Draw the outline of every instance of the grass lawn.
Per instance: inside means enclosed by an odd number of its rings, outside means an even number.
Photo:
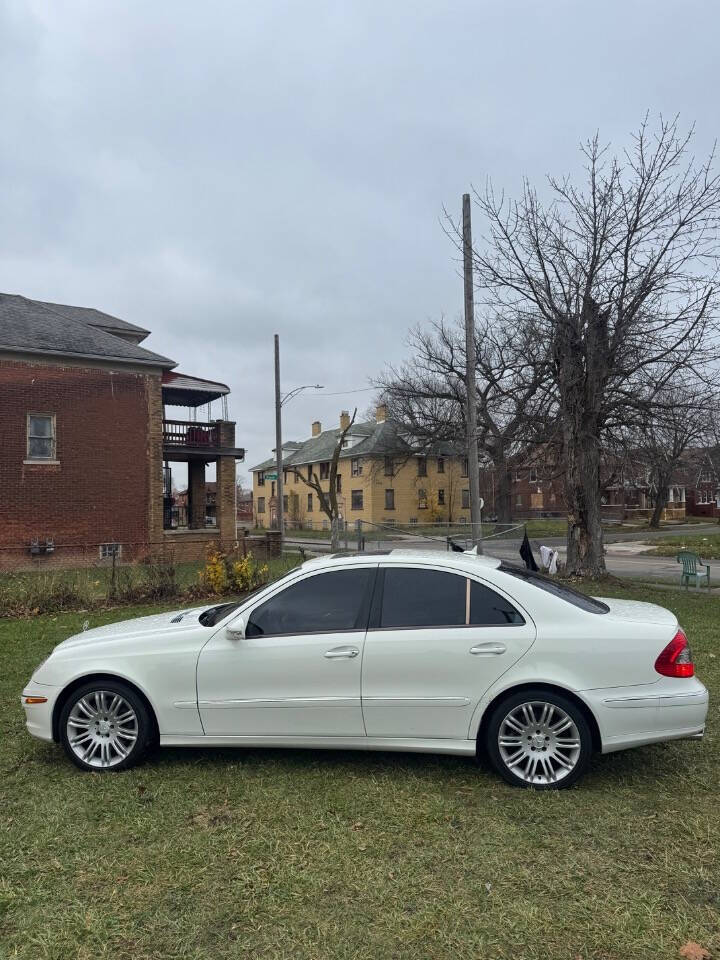
[[[720,534],[711,534],[703,536],[693,534],[671,538],[662,538],[653,541],[653,546],[657,545],[657,549],[653,551],[656,555],[669,556],[676,556],[679,550],[687,549],[699,554],[704,560],[720,560]]]
[[[415,755],[256,750],[164,750],[139,769],[115,775],[81,774],[57,748],[26,736],[17,695],[38,661],[88,617],[93,625],[150,611],[149,607],[0,622],[0,957],[28,960],[267,958],[419,958],[616,960],[674,958],[688,939],[720,952],[720,865],[718,837],[720,658],[718,598],[663,591],[603,587],[601,592],[654,600],[676,610],[691,639],[699,675],[713,692],[708,731],[704,742],[678,742],[597,758],[579,788],[553,795],[512,789],[469,759]]]

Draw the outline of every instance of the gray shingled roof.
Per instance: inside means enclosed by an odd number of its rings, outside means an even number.
[[[340,459],[360,457],[378,457],[393,454],[409,452],[409,446],[400,436],[397,424],[391,421],[380,422],[371,421],[362,423],[355,423],[351,429],[349,436],[363,438],[340,452]],[[320,463],[331,460],[341,429],[337,427],[323,432],[297,445],[295,449],[288,450],[290,443],[283,443],[283,467]],[[250,469],[250,473],[272,469],[276,464],[275,458],[271,458]]]
[[[100,327],[97,318],[80,319],[85,308],[61,307],[57,309],[56,305],[30,300],[20,295],[0,294],[0,351],[4,351],[98,359],[168,368],[175,367],[175,362],[164,356],[154,353]],[[116,319],[89,309],[89,313],[114,320]]]
[[[138,341],[143,340],[150,334],[149,330],[93,308],[75,306],[39,301],[27,301],[39,305],[69,318],[79,320],[92,326],[111,331],[125,332],[138,335]]]

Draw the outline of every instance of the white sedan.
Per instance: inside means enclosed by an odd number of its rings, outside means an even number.
[[[673,739],[703,737],[709,694],[696,677],[687,640],[673,613],[652,603],[590,598],[552,580],[494,559],[472,555],[393,551],[385,554],[314,558],[243,601],[144,617],[86,631],[61,643],[37,669],[22,695],[29,733],[43,740],[60,742],[73,762],[85,770],[122,770],[138,762],[150,746],[263,746],[415,751],[488,756],[498,773],[512,784],[543,789],[571,786],[585,771],[594,751],[608,752]]]

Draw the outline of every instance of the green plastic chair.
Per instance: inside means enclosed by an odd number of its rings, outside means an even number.
[[[710,587],[710,565],[703,563],[702,559],[696,554],[690,551],[682,550],[677,554],[676,561],[682,564],[681,585],[685,585],[687,590],[692,580],[694,586],[698,587],[702,586],[703,580],[708,588]],[[698,571],[698,567],[704,567],[706,572],[702,573]]]

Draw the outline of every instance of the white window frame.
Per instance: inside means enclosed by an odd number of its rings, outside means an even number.
[[[42,412],[28,412],[26,416],[26,463],[36,463],[40,464],[57,463],[56,415],[54,413]],[[31,455],[30,448],[30,443],[31,437],[30,430],[31,418],[42,418],[51,420],[51,455],[48,457],[39,457]],[[48,439],[46,436],[40,439]]]

